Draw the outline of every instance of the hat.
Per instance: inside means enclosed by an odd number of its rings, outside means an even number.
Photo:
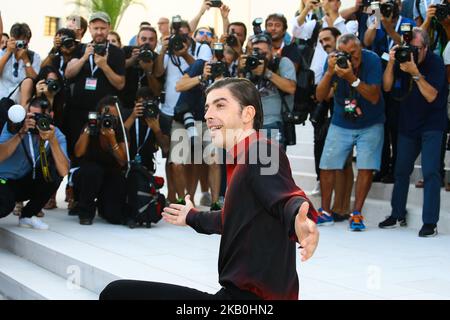
[[[108,14],[104,12],[96,12],[92,14],[89,19],[89,23],[90,23],[96,20],[101,20],[109,24],[111,23],[111,20]]]

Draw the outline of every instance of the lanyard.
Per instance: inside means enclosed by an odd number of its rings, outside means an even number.
[[[30,148],[31,158],[33,165],[33,180],[36,179],[36,161],[34,149],[33,141],[31,133],[28,132],[29,148]]]
[[[59,73],[60,73],[63,78],[64,76],[64,72],[63,68],[65,61],[64,62],[64,57],[62,54],[60,57],[60,64]]]
[[[395,28],[395,32],[399,33],[400,23],[401,25],[402,18],[403,17],[399,16],[396,27]],[[388,51],[390,51],[394,44],[394,40],[392,39],[391,39],[388,46]],[[387,36],[387,40],[388,39],[391,37]]]
[[[139,130],[139,119],[136,119],[135,123],[136,131],[136,142],[137,150],[137,154],[138,156],[140,152],[144,146],[148,139],[150,134],[151,130],[150,128],[147,128],[146,137],[145,135],[144,141],[140,147]]]

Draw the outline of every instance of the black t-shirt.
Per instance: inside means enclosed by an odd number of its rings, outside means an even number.
[[[281,52],[282,57],[286,57],[290,59],[294,64],[299,65],[301,60],[301,55],[300,51],[296,45],[294,44],[296,43],[291,43],[290,45],[286,46],[282,49],[282,54]]]
[[[120,93],[120,98],[125,108],[129,109],[133,109],[137,90],[139,89],[139,82],[141,87],[148,87],[152,89],[148,83],[148,79],[141,67],[137,64],[126,69],[125,75],[126,79],[126,83],[124,89]],[[132,52],[135,47],[131,46],[123,47],[123,51],[126,59],[131,58]],[[155,91],[152,95],[156,96]],[[155,52],[156,58],[158,56]]]
[[[84,65],[74,81],[73,106],[76,109],[92,111],[95,111],[99,101],[106,96],[111,95],[118,95],[119,91],[110,83],[103,71],[99,67],[92,76],[91,65],[92,60],[92,68],[96,67],[92,56]],[[115,73],[121,76],[125,75],[125,57],[123,51],[113,45],[109,45],[108,50],[108,65]],[[89,78],[93,78],[97,79],[97,86],[95,91],[86,90],[86,80]],[[85,44],[83,48],[77,58],[81,58],[85,51]]]

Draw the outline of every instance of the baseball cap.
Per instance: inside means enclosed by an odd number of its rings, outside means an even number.
[[[89,23],[90,23],[96,20],[101,20],[109,24],[111,23],[111,20],[108,14],[104,12],[96,12],[92,14],[89,19]]]

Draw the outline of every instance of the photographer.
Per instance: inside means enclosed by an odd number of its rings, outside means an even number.
[[[7,48],[7,44],[9,39],[9,35],[6,33],[2,33],[1,36],[0,46],[0,50],[5,50]]]
[[[79,56],[81,47],[74,31],[70,29],[63,28],[57,31],[54,40],[54,46],[50,52],[47,58],[42,62],[41,67],[52,66],[58,70],[60,75],[65,79],[65,73],[68,63],[73,59],[78,56]]]
[[[74,31],[76,35],[76,39],[80,42],[81,42],[88,28],[88,23],[86,19],[85,18],[78,15],[71,15],[67,17],[66,22],[66,28],[70,29]]]
[[[11,37],[8,41],[6,50],[0,51],[0,98],[6,97],[26,78],[35,78],[40,69],[41,60],[40,55],[28,49],[32,33],[28,25],[17,23],[11,27],[10,33]],[[24,102],[18,95],[18,91],[10,98],[16,102],[24,103]]]
[[[294,42],[290,44],[284,40],[287,32],[288,27],[287,20],[285,16],[280,14],[271,14],[266,18],[265,25],[266,33],[270,34],[272,40],[273,50],[273,56],[278,58],[285,57],[289,58],[293,62],[295,66],[296,72],[298,72],[300,65],[300,51]]]
[[[190,28],[188,23],[179,16],[175,16],[172,21],[171,36],[164,39],[161,53],[157,58],[155,62],[154,71],[155,76],[159,78],[165,75],[166,79],[164,87],[165,97],[161,103],[161,111],[160,118],[161,128],[164,134],[171,136],[173,119],[175,112],[175,108],[181,93],[176,91],[176,84],[182,78],[189,66],[197,60],[209,61],[212,56],[212,52],[209,46],[194,43],[200,49],[196,51],[192,51],[193,45],[193,41],[190,37]],[[168,200],[173,203],[177,201],[175,187],[175,179],[172,170],[169,165],[171,161],[167,161],[166,166],[166,172],[168,187]],[[180,194],[180,199],[184,198],[185,194]],[[164,154],[165,159],[170,155]]]
[[[81,225],[92,225],[97,208],[99,215],[112,224],[122,224],[126,222],[125,214],[126,185],[123,170],[127,163],[126,148],[122,129],[116,104],[117,100],[112,97],[106,97],[99,102],[96,113],[90,113],[89,120],[75,147],[75,156],[81,159],[81,164],[79,169],[73,173],[72,180],[74,184],[74,192],[77,203],[72,211],[79,216]]]
[[[129,133],[130,138],[129,142],[130,150],[130,156],[132,161],[136,161],[146,167],[149,171],[154,173],[156,169],[154,162],[154,155],[160,146],[164,153],[168,152],[170,142],[168,137],[162,133],[159,122],[159,101],[148,87],[141,87],[136,94],[135,106],[132,113],[125,122],[125,127]]]
[[[425,20],[421,26],[421,28],[428,32],[431,36],[431,43],[430,48],[437,51],[435,53],[442,54],[450,38],[450,2],[447,0],[443,0],[442,3],[433,3],[427,8],[426,12],[426,16]],[[419,16],[418,21],[422,20]]]
[[[119,91],[123,89],[125,85],[125,59],[123,51],[107,42],[107,36],[110,30],[110,18],[106,13],[98,12],[92,15],[89,20],[89,29],[93,39],[91,43],[85,45],[79,57],[71,60],[68,65],[66,71],[66,79],[73,79],[74,83],[72,100],[68,106],[70,115],[70,119],[68,136],[69,154],[72,155],[72,149],[80,134],[89,112],[94,110],[99,100],[108,95],[118,95]]]
[[[155,51],[157,43],[157,34],[155,29],[150,27],[143,27],[137,35],[137,47],[131,47],[129,46],[122,48],[125,53],[126,61],[125,87],[120,93],[121,100],[125,108],[130,110],[135,107],[134,98],[139,88],[147,86],[155,97],[160,96],[162,84],[159,79],[154,76],[154,69],[155,61],[158,55]]]
[[[445,67],[441,59],[430,50],[430,44],[428,34],[422,29],[414,28],[412,40],[407,48],[394,47],[390,52],[390,60],[384,74],[384,90],[400,97],[401,101],[399,112],[399,130],[397,156],[397,164],[395,170],[395,184],[392,197],[392,215],[380,224],[380,228],[392,228],[398,225],[406,226],[406,206],[409,188],[410,176],[414,169],[415,161],[421,151],[422,154],[422,166],[424,181],[423,226],[419,233],[419,237],[431,237],[437,235],[437,223],[439,219],[440,203],[440,191],[442,180],[440,170],[443,135],[447,128],[447,118],[446,101],[448,93],[448,85],[446,80]]]
[[[289,58],[283,57],[280,59],[273,56],[273,48],[270,36],[263,34],[254,37],[251,43],[253,51],[253,55],[242,55],[239,68],[243,76],[251,79],[255,84],[261,95],[264,112],[264,122],[263,129],[268,130],[268,139],[276,139],[280,146],[286,149],[285,138],[285,130],[283,115],[293,110],[294,95],[296,90],[296,80],[295,67],[293,63]],[[272,130],[279,130],[278,137],[272,137]]]
[[[10,110],[13,119],[4,128],[0,138],[0,217],[5,217],[13,211],[16,202],[29,201],[22,211],[19,220],[19,226],[43,230],[48,229],[48,225],[44,223],[36,217],[53,194],[57,191],[62,180],[69,172],[69,162],[66,150],[66,141],[64,136],[58,128],[52,125],[51,116],[52,114],[49,109],[42,109],[41,102],[38,98],[30,102],[28,113],[19,106],[14,110]],[[19,121],[25,118],[24,122]]]
[[[189,24],[191,30],[196,30],[203,15],[213,7],[220,9],[221,17],[222,15],[223,26],[223,30],[228,30],[229,22],[228,15],[229,17],[230,8],[222,3],[222,1],[218,1],[204,0],[203,1],[202,5],[197,15],[191,20]]]
[[[333,187],[335,183],[336,170],[342,170],[351,151],[356,145],[358,174],[354,209],[350,221],[350,231],[364,231],[365,227],[361,212],[372,182],[374,170],[380,170],[381,154],[383,143],[385,117],[384,112],[384,102],[381,92],[381,81],[382,75],[381,60],[375,53],[363,49],[360,40],[353,34],[345,34],[338,38],[337,48],[341,51],[330,54],[325,73],[316,90],[317,99],[320,103],[329,97],[330,89],[334,86],[334,110],[331,124],[328,133],[320,164],[321,176],[322,210],[318,221],[333,222],[330,207]]]

